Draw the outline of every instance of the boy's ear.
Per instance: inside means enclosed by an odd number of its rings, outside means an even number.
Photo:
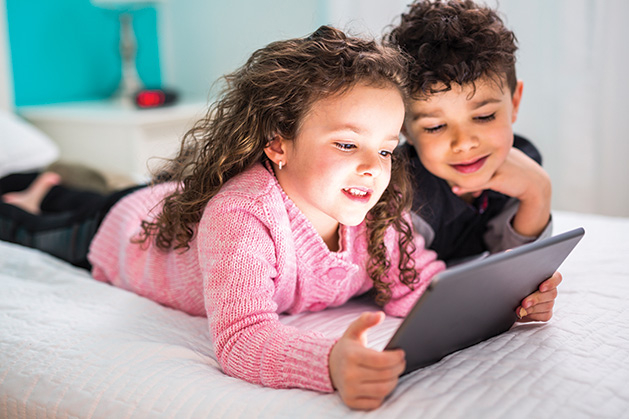
[[[406,124],[404,123],[401,128],[400,132],[406,141],[407,142],[411,145],[413,146],[415,145],[413,139],[410,137],[406,128]]]
[[[520,104],[521,102],[523,90],[523,81],[518,79],[515,90],[512,96],[512,123],[516,122]]]
[[[286,163],[286,157],[287,153],[286,142],[281,136],[275,135],[268,143],[264,149],[264,151],[268,158],[274,163],[279,165],[280,160],[284,166]]]

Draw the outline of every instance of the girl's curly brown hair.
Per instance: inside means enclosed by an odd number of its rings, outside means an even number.
[[[420,98],[436,93],[450,90],[453,83],[459,85],[472,84],[484,76],[501,86],[505,77],[507,86],[514,93],[517,83],[515,67],[516,60],[517,40],[513,32],[507,29],[495,10],[477,4],[470,0],[420,0],[411,4],[408,12],[401,15],[401,21],[385,38],[387,42],[397,46],[410,56],[408,77],[413,97]]]
[[[396,48],[379,45],[375,42],[346,36],[343,32],[323,25],[309,37],[275,42],[253,53],[244,66],[224,78],[226,85],[219,99],[185,136],[179,153],[155,181],[172,180],[182,185],[163,200],[163,208],[154,221],[143,221],[140,243],[152,238],[160,249],[186,251],[208,202],[228,180],[266,158],[264,149],[275,135],[294,141],[304,117],[316,101],[334,95],[344,93],[359,83],[375,86],[394,86],[406,97],[406,60]],[[401,254],[398,265],[403,282],[411,287],[419,280],[412,255],[415,251],[411,227],[401,214],[410,207],[411,197],[409,182],[402,160],[394,156],[391,182],[381,198],[367,216],[369,262],[366,266],[377,292],[376,300],[381,303],[388,301],[391,295],[389,285],[384,279],[390,264],[389,253],[384,244],[385,231],[391,226],[400,233],[398,246]]]

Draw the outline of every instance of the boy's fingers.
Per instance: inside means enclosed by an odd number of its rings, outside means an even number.
[[[470,189],[463,188],[459,186],[453,186],[452,188],[452,192],[457,195],[461,195],[465,194],[470,193],[475,197],[477,197],[481,195],[483,191],[484,190]]]
[[[562,279],[561,275],[558,271],[553,274],[553,276],[540,284],[539,290],[526,297],[521,303],[522,307],[528,310],[530,306],[531,307],[537,304],[543,303],[555,300],[558,294],[557,286],[561,283]]]
[[[552,310],[548,311],[546,311],[537,313],[533,313],[528,315],[524,317],[519,320],[521,322],[542,321],[547,321],[551,319],[553,314]]]
[[[521,303],[524,308],[528,309],[528,308],[538,304],[553,301],[557,298],[558,292],[557,288],[551,288],[549,291],[543,292],[538,291],[525,298]]]
[[[548,301],[550,302],[539,303],[528,308],[525,308],[521,306],[516,309],[516,313],[519,319],[528,318],[528,319],[537,320],[536,316],[537,317],[541,316],[546,317],[545,315],[548,313],[552,314],[554,306],[554,300]]]
[[[543,292],[545,292],[553,288],[556,288],[562,281],[562,276],[560,272],[556,271],[551,277],[540,284],[539,290]]]

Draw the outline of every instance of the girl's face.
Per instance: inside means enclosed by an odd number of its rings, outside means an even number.
[[[376,204],[390,181],[391,165],[391,155],[399,141],[399,135],[405,112],[403,100],[398,90],[393,87],[374,87],[359,84],[343,94],[330,97],[315,102],[304,118],[294,141],[287,141],[280,138],[267,148],[267,154],[274,163],[284,163],[281,171],[274,165],[277,178],[284,191],[313,224],[324,239],[326,234],[335,234],[339,224],[354,226],[361,223],[370,209]],[[281,148],[280,153],[272,152]]]

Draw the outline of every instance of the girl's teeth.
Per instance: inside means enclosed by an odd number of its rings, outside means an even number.
[[[351,188],[347,190],[350,194],[357,196],[366,196],[367,194],[367,192],[362,191],[352,188]]]

